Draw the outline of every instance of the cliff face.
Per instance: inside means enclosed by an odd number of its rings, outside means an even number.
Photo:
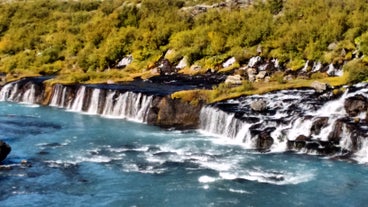
[[[177,99],[172,99],[168,97],[164,97],[155,100],[152,106],[148,115],[148,124],[150,124],[166,128],[189,129],[194,129],[198,128],[199,124],[199,116],[201,108],[201,105],[193,105],[182,101]]]
[[[135,85],[125,85],[121,86],[115,85],[67,85],[55,84],[49,91],[49,93],[45,93],[46,89],[43,83],[36,78],[30,78],[5,85],[0,92],[0,100],[45,105],[67,109],[78,112],[83,112],[105,116],[130,119],[165,128],[186,129],[194,129],[199,127],[199,114],[201,109],[200,105],[195,106],[181,101],[177,99],[172,99],[162,91],[159,93],[153,89],[154,85],[148,84],[146,90],[142,85],[135,87]],[[156,90],[166,90],[157,86]]]

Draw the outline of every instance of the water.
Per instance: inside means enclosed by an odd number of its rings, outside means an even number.
[[[93,115],[84,115],[49,107],[39,107],[1,102],[0,107],[0,138],[12,145],[12,151],[4,164],[13,168],[12,170],[0,170],[0,206],[216,206],[364,206],[368,200],[364,191],[368,188],[368,180],[364,178],[368,171],[366,165],[322,159],[316,156],[285,153],[275,153],[263,154],[248,150],[243,145],[229,144],[226,139],[202,135],[195,131],[168,131],[143,124],[116,119],[108,119]],[[19,165],[22,160],[26,160],[33,165],[29,167]]]

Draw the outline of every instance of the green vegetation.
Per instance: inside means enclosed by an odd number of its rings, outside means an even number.
[[[202,66],[200,72],[214,69],[220,72],[228,72],[247,62],[250,57],[259,55],[266,59],[277,58],[284,67],[296,71],[305,65],[306,60],[319,61],[325,64],[349,62],[344,69],[349,74],[348,78],[341,78],[336,82],[353,83],[366,80],[368,76],[368,3],[360,0],[317,0],[313,1],[299,0],[255,0],[249,5],[242,7],[232,5],[225,7],[207,8],[205,12],[193,12],[196,5],[213,5],[226,1],[216,0],[90,0],[68,1],[50,0],[24,1],[19,0],[0,0],[0,72],[6,73],[9,78],[36,75],[57,75],[54,81],[67,82],[102,82],[107,80],[116,81],[129,80],[137,76],[152,76],[148,69],[164,54],[169,50],[175,51],[169,57],[174,64],[185,56],[190,65],[195,64]],[[245,94],[249,91],[257,91],[265,85],[244,83],[240,88],[223,88],[219,86],[214,89],[210,99],[217,100],[223,93],[238,94]],[[278,83],[273,88],[293,87],[292,83],[283,79],[283,71],[271,76],[271,83]],[[122,70],[115,70],[117,63],[127,55],[133,55],[133,63]],[[218,66],[229,57],[236,57],[236,65],[224,69]],[[310,78],[319,80],[330,80],[323,74],[316,74]],[[300,85],[306,85],[302,80]]]

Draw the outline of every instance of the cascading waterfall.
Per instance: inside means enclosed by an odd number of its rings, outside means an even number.
[[[89,107],[88,112],[90,114],[98,114],[100,99],[100,94],[101,90],[99,89],[94,89],[92,93],[92,97],[91,98]]]
[[[270,131],[269,135],[273,140],[272,146],[268,147],[271,152],[283,152],[288,149],[288,142],[293,141],[306,140],[306,144],[310,143],[316,145],[337,146],[333,149],[341,148],[341,153],[348,152],[356,152],[357,159],[366,160],[368,163],[368,142],[364,135],[353,135],[348,129],[347,124],[352,123],[347,120],[348,115],[344,107],[345,101],[349,98],[358,95],[362,95],[368,99],[368,88],[364,85],[357,85],[357,89],[351,90],[347,89],[339,98],[328,101],[317,100],[314,91],[281,91],[269,94],[250,96],[235,100],[231,100],[212,106],[203,107],[200,116],[200,129],[206,133],[228,138],[244,144],[250,148],[257,148],[256,140],[266,137],[264,132]],[[268,109],[262,113],[251,110],[250,107],[251,103],[260,99],[265,101],[268,105]],[[319,153],[315,150],[307,147],[299,149],[301,152],[312,153]],[[366,120],[366,113],[361,113],[355,117],[355,120]],[[364,130],[368,131],[368,127],[363,126],[362,130]],[[222,103],[225,111],[219,109]],[[340,131],[337,138],[335,130]],[[337,144],[333,144],[335,140],[339,140]],[[352,140],[359,143],[354,145]],[[318,125],[318,121],[323,124]]]
[[[111,118],[129,119],[130,120],[140,122],[146,122],[146,118],[152,103],[153,97],[141,93],[127,92],[120,92],[116,90],[107,90],[105,97],[101,96],[103,89],[95,88],[88,88],[85,86],[79,86],[75,95],[71,100],[68,100],[67,93],[67,87],[62,85],[55,85],[49,106],[64,108],[72,111],[83,112],[90,114],[99,114]],[[90,89],[91,91],[91,95],[89,99],[87,94]]]
[[[70,109],[73,111],[81,112],[82,110],[83,105],[84,101],[86,88],[85,86],[81,86],[78,90],[78,91],[72,105]]]
[[[252,148],[254,147],[254,143],[251,138],[249,131],[251,125],[236,118],[235,119],[235,114],[231,113],[227,113],[218,109],[208,106],[202,108],[200,115],[200,128],[203,132],[208,133],[212,135],[231,138],[238,143],[244,143],[247,147]]]
[[[23,103],[29,104],[33,104],[37,103],[36,89],[34,84],[33,83],[29,86],[21,89],[20,87],[21,87],[19,83],[17,82],[11,82],[13,83],[9,83],[2,87],[1,91],[0,92],[0,101],[20,102]]]

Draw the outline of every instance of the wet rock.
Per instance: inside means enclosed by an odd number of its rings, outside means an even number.
[[[342,120],[337,120],[334,125],[332,132],[329,134],[328,139],[330,141],[332,141],[338,143],[341,139],[343,131],[343,127],[344,123]]]
[[[318,135],[320,134],[322,128],[326,127],[328,123],[329,118],[327,117],[321,117],[314,121],[314,123],[312,125],[311,130],[311,134]]]
[[[316,81],[314,81],[313,83],[312,81],[311,87],[318,93],[322,93],[331,88],[331,86],[329,84]]]
[[[266,101],[262,100],[256,100],[258,101],[253,101],[250,105],[251,109],[254,111],[261,112],[267,109],[267,105]]]
[[[301,149],[306,147],[308,141],[310,141],[310,138],[304,135],[300,135],[294,140],[288,140],[287,145],[289,150],[301,150]]]
[[[256,147],[257,149],[262,151],[269,150],[272,145],[274,141],[270,134],[274,129],[275,128],[269,128],[271,129],[267,129],[259,133],[258,138],[256,143]]]
[[[4,141],[0,140],[0,162],[1,162],[6,159],[6,158],[11,151],[11,147],[6,143]]]
[[[367,98],[362,95],[356,95],[346,99],[344,105],[345,110],[349,116],[353,116],[353,117],[358,115],[362,112],[367,112],[368,102]]]

